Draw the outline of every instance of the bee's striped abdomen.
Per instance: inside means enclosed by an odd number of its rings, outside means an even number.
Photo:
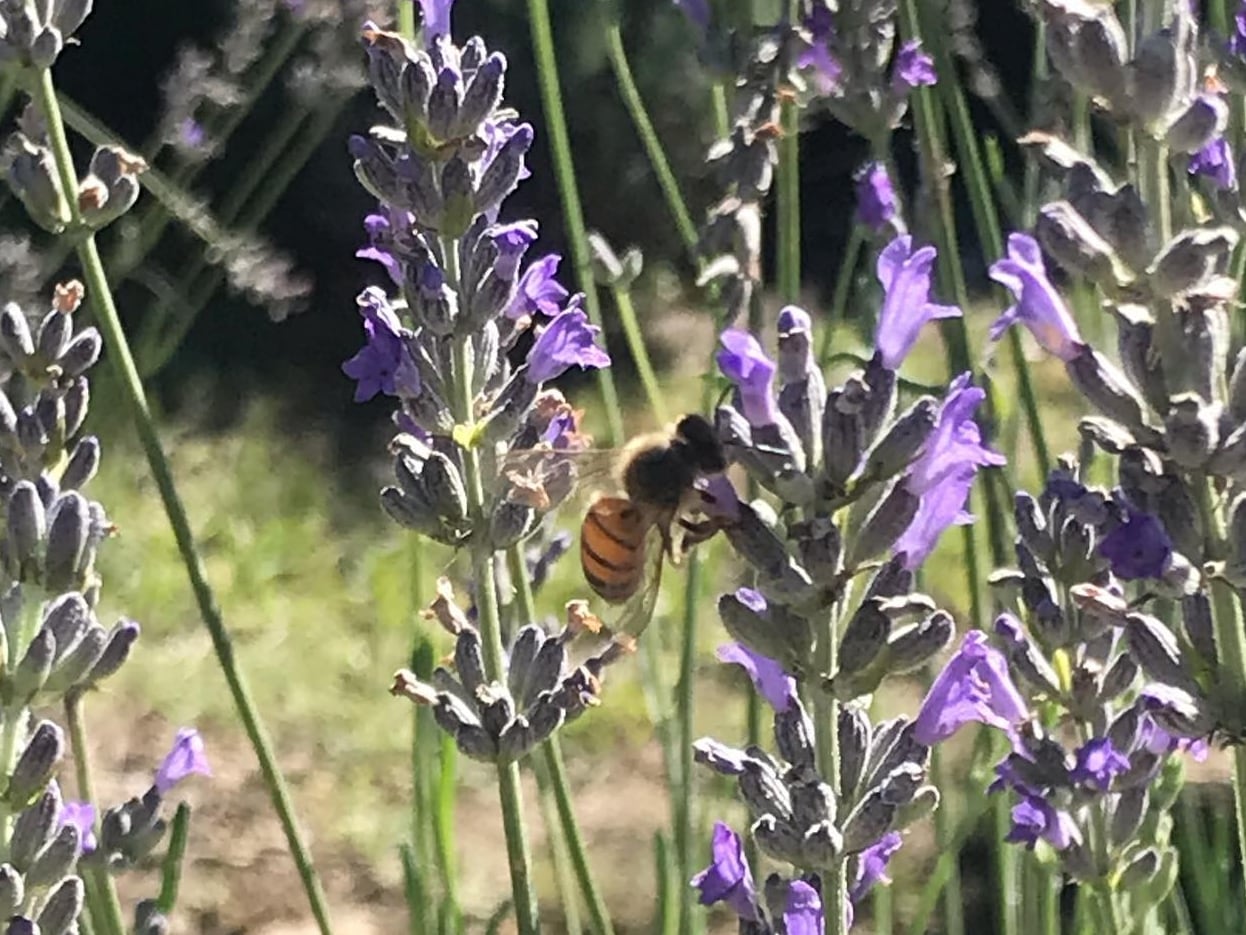
[[[581,561],[585,579],[597,594],[610,603],[624,602],[637,591],[645,572],[645,542],[650,522],[629,499],[617,497],[603,497],[596,500],[588,510],[581,528]]]

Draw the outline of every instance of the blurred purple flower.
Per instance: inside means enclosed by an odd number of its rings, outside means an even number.
[[[1197,762],[1205,762],[1210,750],[1210,746],[1206,738],[1193,738],[1176,736],[1159,725],[1149,713],[1141,719],[1139,730],[1139,744],[1149,751],[1161,756],[1177,752],[1186,752]],[[1143,690],[1144,702],[1148,691]]]
[[[892,84],[897,93],[904,93],[918,86],[932,86],[938,82],[933,57],[921,50],[921,40],[910,40],[902,44],[896,56],[892,73]]]
[[[518,283],[515,294],[504,313],[510,320],[520,320],[538,313],[551,317],[556,316],[562,308],[570,293],[557,281],[556,275],[562,258],[556,254],[549,254],[534,261],[526,268]]]
[[[822,901],[820,895],[813,885],[803,880],[795,880],[789,883],[783,917],[784,925],[787,935],[824,935],[824,917]]]
[[[1027,796],[1011,810],[1012,827],[1005,840],[1012,843],[1023,843],[1031,851],[1040,839],[1045,840],[1057,850],[1063,850],[1081,838],[1072,817],[1066,812],[1056,809],[1042,797]]]
[[[1017,322],[1024,324],[1043,348],[1066,363],[1077,355],[1082,345],[1082,339],[1073,318],[1059,293],[1048,279],[1038,242],[1028,234],[1017,232],[1010,235],[1008,241],[1008,256],[997,261],[989,268],[990,277],[1010,290],[1016,303],[1005,311],[990,327],[990,339],[997,341],[1009,326]]]
[[[928,747],[949,737],[965,724],[976,721],[1008,732],[1029,715],[1025,703],[1013,682],[1003,655],[988,644],[986,634],[979,630],[971,630],[964,636],[961,646],[933,682],[913,723],[914,739]]]
[[[876,267],[877,277],[885,293],[875,332],[875,344],[886,368],[896,371],[916,342],[921,329],[931,320],[962,316],[961,310],[954,306],[944,306],[930,302],[932,268],[936,257],[936,248],[928,245],[913,252],[913,237],[907,234],[895,237],[880,253]]]
[[[750,869],[744,856],[741,839],[724,823],[716,822],[712,833],[711,864],[691,879],[690,884],[700,891],[699,902],[706,906],[725,901],[739,918],[755,922],[759,917],[756,900],[756,894]]]
[[[1219,190],[1231,190],[1237,187],[1237,175],[1231,147],[1223,136],[1218,136],[1210,141],[1201,149],[1190,156],[1187,170],[1192,174],[1205,176],[1210,179]]]
[[[779,713],[787,711],[796,697],[796,680],[787,673],[777,661],[754,651],[742,643],[728,643],[717,648],[716,655],[721,662],[738,664],[743,668],[752,681],[757,692]]]
[[[1075,782],[1089,784],[1104,792],[1108,790],[1114,777],[1128,770],[1130,763],[1128,757],[1116,750],[1109,738],[1091,738],[1076,751],[1074,767],[1069,774]]]
[[[948,526],[968,524],[974,517],[964,509],[978,467],[1003,465],[1007,459],[982,444],[980,431],[973,417],[977,408],[985,398],[985,391],[970,384],[971,376],[967,371],[952,382],[939,413],[935,427],[921,454],[910,466],[904,482],[910,492],[920,497],[918,510],[909,526],[896,542],[894,551],[905,554],[905,567],[912,571],[921,565]]]
[[[1229,37],[1228,48],[1232,54],[1241,57],[1246,57],[1246,6],[1239,5],[1239,10],[1235,17],[1234,30],[1233,35]]]
[[[91,803],[83,801],[65,800],[56,818],[57,830],[67,825],[73,825],[79,832],[80,854],[89,854],[96,850],[98,843],[95,835],[94,828],[96,817],[96,809]]]
[[[775,425],[779,417],[773,390],[773,381],[777,365],[768,358],[754,336],[744,330],[730,329],[721,334],[720,341],[724,348],[716,353],[716,360],[720,370],[736,387],[740,397],[742,413],[752,426]]]
[[[1112,573],[1122,580],[1135,580],[1145,578],[1161,579],[1172,562],[1173,544],[1160,520],[1150,513],[1137,512],[1130,514],[1126,521],[1104,537],[1098,548],[1099,554],[1109,561]]]
[[[451,28],[451,10],[455,0],[418,0],[421,11],[424,36],[426,43],[431,44],[433,39],[440,36],[449,35]]]
[[[884,164],[880,162],[872,162],[867,164],[856,177],[856,216],[858,221],[877,233],[881,232],[896,215],[898,211],[898,204],[892,182]]]
[[[829,49],[835,37],[831,10],[821,5],[815,5],[810,15],[804,19],[803,24],[810,38],[797,56],[797,67],[810,70],[812,83],[821,96],[831,96],[839,89],[842,67]]]
[[[420,388],[419,375],[406,343],[411,333],[402,326],[383,291],[373,286],[361,293],[357,300],[364,322],[366,343],[356,355],[342,364],[341,370],[357,383],[354,402],[365,402],[380,393],[392,396],[404,395],[418,396]]]
[[[867,848],[858,855],[857,874],[849,889],[849,895],[852,903],[859,903],[877,882],[889,883],[890,879],[886,875],[886,869],[892,856],[899,850],[903,842],[901,835],[894,830],[885,834],[874,844]]]
[[[211,776],[211,770],[205,752],[202,738],[198,731],[192,728],[181,728],[177,732],[173,746],[162,762],[156,773],[154,784],[160,795],[164,796],[178,783],[189,776],[195,774]]]
[[[584,369],[594,369],[610,366],[610,356],[594,342],[601,329],[589,324],[586,313],[578,308],[570,308],[555,317],[538,335],[529,353],[525,377],[530,383],[539,384],[557,378],[573,365]]]
[[[711,12],[708,0],[674,0],[674,4],[703,35],[708,32],[711,20]]]

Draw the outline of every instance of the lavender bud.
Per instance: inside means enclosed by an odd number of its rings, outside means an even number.
[[[64,879],[48,897],[38,915],[37,919],[40,935],[68,935],[72,931],[76,932],[76,922],[84,906],[84,889],[82,881],[77,876],[71,876]]]
[[[1162,120],[1180,103],[1180,73],[1183,66],[1182,53],[1178,48],[1176,38],[1168,29],[1144,38],[1139,44],[1128,70],[1128,93],[1130,109],[1137,120],[1145,125]]]
[[[948,645],[953,637],[955,626],[951,615],[941,609],[920,622],[894,633],[889,641],[887,655],[889,674],[901,674],[923,666]]]
[[[109,641],[108,635],[102,627],[90,626],[83,633],[76,645],[58,663],[49,677],[45,687],[50,691],[64,691],[78,683],[101,658]]]
[[[783,542],[769,525],[761,517],[754,505],[740,503],[738,520],[724,531],[734,550],[760,573],[762,582],[767,592],[797,602],[799,598],[808,596],[812,583],[807,573],[793,561],[786,551]]]
[[[938,789],[931,785],[925,785],[918,788],[907,802],[899,807],[895,820],[895,827],[904,828],[928,817],[938,808],[941,798]]]
[[[37,855],[52,839],[63,802],[55,785],[44,790],[37,800],[21,810],[14,825],[10,848],[11,867],[24,874],[34,861]]]
[[[60,482],[61,488],[65,490],[81,489],[95,476],[100,462],[101,452],[99,440],[93,436],[87,436],[77,442],[63,471]]]
[[[521,123],[513,132],[481,176],[476,194],[475,209],[476,213],[486,213],[496,207],[517,185],[524,158],[533,141],[533,131],[530,125]]]
[[[1165,433],[1169,456],[1181,467],[1192,470],[1201,468],[1218,442],[1218,410],[1205,406],[1197,394],[1183,394],[1172,399],[1170,409],[1165,422]]]
[[[747,760],[739,777],[739,787],[741,796],[751,811],[758,815],[772,815],[784,822],[790,822],[792,817],[790,796],[786,786],[782,783],[772,767],[755,760]]]
[[[438,516],[449,525],[457,527],[464,525],[467,519],[467,501],[466,492],[460,473],[453,463],[441,452],[433,451],[425,462],[421,475],[421,481],[428,501]]]
[[[364,47],[367,54],[367,70],[368,82],[375,92],[379,103],[397,120],[403,120],[400,88],[408,63],[407,43],[401,37],[378,30],[365,36]]]
[[[868,599],[876,597],[893,597],[908,593],[913,587],[913,572],[906,568],[902,556],[895,556],[880,567],[872,579],[863,599]]]
[[[489,518],[488,534],[489,540],[495,550],[503,550],[519,542],[534,530],[542,515],[530,505],[510,500],[504,500],[497,503]]]
[[[66,824],[60,828],[51,842],[35,858],[26,874],[26,882],[33,888],[40,889],[49,887],[64,878],[73,871],[80,852],[81,844],[79,830],[72,824]]]
[[[738,749],[729,747],[711,738],[701,738],[693,743],[694,760],[724,776],[739,776],[744,772],[746,760],[754,759]]]
[[[21,481],[14,488],[8,500],[7,533],[10,561],[15,563],[18,575],[27,564],[35,559],[37,549],[46,533],[46,515],[35,485],[27,481]]]
[[[1182,231],[1166,245],[1147,271],[1152,291],[1158,296],[1166,298],[1190,293],[1207,284],[1213,276],[1223,269],[1239,238],[1236,231],[1228,227],[1211,227]]]
[[[816,753],[814,742],[813,725],[799,700],[794,699],[786,710],[776,713],[774,723],[774,732],[778,753],[792,766],[814,770]],[[820,817],[826,817],[825,813]]]
[[[50,512],[45,559],[44,583],[49,590],[58,591],[70,590],[80,586],[82,571],[90,557],[89,544],[91,529],[91,517],[89,505],[86,499],[76,492],[70,491],[59,498]]]
[[[890,549],[910,525],[920,505],[920,497],[912,493],[902,478],[893,483],[874,509],[865,519],[851,540],[846,564],[850,569]]]
[[[45,628],[40,630],[32,639],[28,648],[9,681],[3,687],[6,704],[10,706],[25,706],[43,687],[51,671],[56,650],[56,642],[51,632]]]
[[[1024,541],[1031,551],[1045,562],[1050,562],[1054,556],[1055,545],[1038,501],[1027,492],[1017,491],[1014,500],[1014,512],[1017,534]]]
[[[854,797],[861,780],[870,743],[870,724],[865,712],[855,705],[842,705],[839,710],[838,725],[840,781],[844,800],[849,801]]]
[[[538,653],[544,647],[545,637],[541,628],[534,625],[526,625],[519,630],[514,639],[508,659],[507,670],[507,687],[520,709],[526,709],[530,702],[526,690],[532,665]]]
[[[37,355],[44,364],[50,364],[56,361],[64,351],[72,335],[73,324],[72,315],[53,308],[43,319],[39,326],[35,342]]]
[[[842,827],[843,841],[843,852],[849,854],[858,853],[876,842],[891,828],[898,806],[887,800],[883,787],[879,786],[873,789],[861,800],[848,816]]]
[[[1242,425],[1232,432],[1222,444],[1209,461],[1207,467],[1208,472],[1214,475],[1240,480],[1246,479],[1246,425]]]
[[[1195,98],[1186,109],[1170,125],[1166,134],[1166,143],[1171,150],[1185,154],[1196,153],[1215,137],[1222,133],[1228,121],[1228,106],[1220,97],[1209,94],[1202,94]]]
[[[1143,787],[1136,787],[1124,791],[1119,795],[1111,811],[1110,839],[1113,846],[1122,848],[1134,839],[1141,826],[1147,810],[1147,789]]]
[[[478,697],[479,693],[487,684],[484,666],[481,636],[476,629],[464,629],[457,637],[454,653],[455,668],[461,682],[469,697]]]
[[[62,195],[51,152],[47,148],[36,145],[18,134],[15,151],[11,153],[7,171],[7,179],[12,190],[22,202],[31,220],[49,233],[60,234],[69,222],[68,206]]]
[[[543,693],[556,691],[561,678],[566,658],[566,650],[564,644],[557,640],[545,640],[534,660],[529,673],[523,697],[516,695],[517,703],[523,706],[525,699],[529,704]]]
[[[139,901],[135,909],[135,922],[134,935],[170,935],[171,929],[167,918],[159,909],[155,901],[148,899]]]
[[[503,54],[495,52],[483,61],[473,76],[458,107],[457,117],[451,134],[456,138],[468,136],[476,132],[479,126],[498,106],[502,99],[507,62]]]
[[[0,864],[0,917],[8,918],[14,914],[23,903],[25,898],[25,889],[23,876],[9,863]]]
[[[1121,654],[1115,660],[1103,677],[1099,692],[1099,702],[1105,702],[1118,698],[1131,688],[1139,672],[1139,667],[1128,654]]]
[[[96,328],[87,328],[73,338],[56,362],[67,376],[74,377],[81,375],[98,361],[102,350],[102,339]]]
[[[866,476],[880,480],[887,479],[907,467],[922,449],[934,428],[937,420],[939,404],[933,397],[925,396],[916,402],[897,419],[884,437],[876,444],[867,457]]]
[[[78,377],[64,394],[65,410],[65,433],[68,438],[72,436],[81,428],[86,417],[89,405],[89,385],[85,377]]]
[[[1228,409],[1235,423],[1246,423],[1246,347],[1243,347],[1238,353],[1235,359],[1229,384],[1228,403]]]
[[[838,528],[830,518],[825,516],[816,516],[811,519],[792,524],[789,528],[789,536],[795,540],[798,558],[814,581],[821,586],[831,586],[837,581],[840,568],[839,563],[842,547],[842,539]]]
[[[93,0],[60,0],[54,5],[51,15],[50,22],[63,37],[67,37],[73,34],[79,28],[91,11],[93,4]]]
[[[1019,621],[1011,614],[1005,613],[996,618],[993,631],[999,638],[1010,666],[1028,686],[1037,692],[1044,692],[1054,696],[1059,694],[1059,679],[1054,669],[1022,627]]]
[[[35,354],[35,341],[30,334],[30,325],[26,323],[26,315],[15,302],[7,302],[0,312],[0,351],[15,364],[20,365]]]
[[[1112,247],[1068,201],[1057,201],[1041,206],[1036,220],[1034,234],[1044,250],[1066,271],[1086,278],[1107,288],[1111,288],[1132,278],[1127,271],[1119,268],[1119,262]]]
[[[1130,651],[1149,678],[1173,686],[1194,692],[1198,691],[1197,685],[1184,667],[1179,647],[1175,636],[1165,625],[1156,618],[1146,614],[1132,613],[1127,616],[1125,630]]]
[[[841,835],[828,818],[807,828],[802,838],[800,849],[802,855],[801,864],[812,867],[832,867],[843,851],[843,840]],[[834,804],[833,797],[829,803]]]
[[[1188,640],[1204,664],[1213,668],[1218,665],[1218,656],[1215,639],[1212,612],[1210,599],[1206,592],[1199,591],[1182,599],[1181,606],[1183,626]]]
[[[1117,330],[1118,336],[1117,348],[1125,373],[1134,386],[1140,389],[1147,403],[1157,412],[1165,412],[1169,397],[1162,362],[1158,360],[1153,348],[1154,322],[1149,312],[1144,306],[1132,304],[1122,304],[1116,307]]]
[[[1169,371],[1175,375],[1170,381],[1174,392],[1187,389],[1209,402],[1221,399],[1225,380],[1225,366],[1230,346],[1230,331],[1227,313],[1223,305],[1218,304],[1204,308],[1192,302],[1190,307],[1176,309],[1176,320],[1179,327],[1179,336]]]
[[[771,814],[763,814],[753,825],[751,831],[754,841],[762,851],[778,860],[794,863],[803,863],[805,857],[802,836],[785,821],[781,821]]]
[[[437,75],[426,55],[415,55],[406,62],[401,73],[399,86],[396,90],[397,98],[397,109],[395,115],[404,121],[407,126],[421,127],[427,123],[430,94],[433,86],[437,81]],[[374,87],[378,86],[377,81],[371,81]]]
[[[1129,863],[1120,874],[1119,885],[1129,892],[1133,892],[1147,885],[1158,871],[1160,861],[1159,856],[1155,850],[1147,848]]]
[[[855,472],[865,448],[865,431],[856,407],[849,405],[845,389],[837,389],[830,392],[823,414],[822,427],[823,472],[837,489],[842,489],[847,480]]]
[[[140,634],[139,623],[122,618],[109,632],[103,650],[84,681],[88,685],[95,685],[116,673],[124,663]],[[65,661],[68,668],[70,660]],[[59,669],[55,676],[60,676]]]
[[[803,672],[808,668],[813,647],[812,627],[805,618],[793,613],[780,604],[769,602],[759,593],[750,589],[740,589],[733,594],[723,594],[717,604],[720,617],[729,635],[759,653],[777,660],[788,672]]]
[[[55,769],[63,755],[64,747],[63,735],[59,727],[49,721],[41,721],[31,735],[13,770],[8,786],[4,794],[7,802],[14,809],[24,808],[33,798],[45,789],[53,776]]]
[[[1081,394],[1104,415],[1132,429],[1144,425],[1143,404],[1135,394],[1125,378],[1108,360],[1087,345],[1074,357],[1066,363],[1066,371]]]
[[[459,106],[463,92],[459,74],[451,68],[443,68],[439,73],[429,95],[427,107],[427,128],[434,141],[444,141],[452,138],[452,130],[456,124]]]
[[[861,604],[851,619],[841,638],[838,659],[839,671],[836,677],[849,676],[861,673],[872,663],[886,644],[891,628],[891,619],[880,609],[878,601],[868,601]]]

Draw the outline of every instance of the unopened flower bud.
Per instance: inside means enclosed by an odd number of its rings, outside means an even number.
[[[839,563],[842,547],[842,538],[838,528],[830,517],[816,516],[789,526],[789,535],[795,539],[798,557],[801,563],[816,583],[822,586],[831,586],[836,582],[840,568]]]
[[[890,490],[883,495],[873,510],[868,514],[855,534],[851,538],[846,564],[850,569],[890,549],[909,526],[917,512],[921,498],[909,490],[903,477],[892,483]]]
[[[886,645],[891,628],[891,620],[881,609],[876,599],[861,604],[853,615],[842,635],[837,658],[839,669],[837,677],[851,676],[866,670]]]
[[[27,481],[20,481],[14,488],[8,502],[7,529],[10,558],[16,565],[15,572],[20,575],[23,568],[35,558],[39,546],[46,533],[46,517],[43,505],[35,485]]]
[[[487,683],[484,666],[482,642],[480,633],[473,628],[461,630],[456,640],[454,654],[455,669],[468,697],[475,697]]]
[[[99,440],[93,436],[88,436],[79,440],[75,445],[69,459],[61,476],[60,485],[63,490],[81,489],[96,475],[100,461],[101,453]]]
[[[1134,58],[1128,69],[1128,93],[1130,110],[1140,123],[1147,125],[1163,120],[1179,104],[1182,90],[1182,71],[1192,70],[1192,64],[1184,60],[1184,50],[1179,48],[1177,37],[1169,29],[1146,37],[1138,44]]]
[[[757,590],[741,588],[732,593],[722,595],[718,602],[718,611],[725,628],[731,637],[759,653],[775,660],[788,672],[804,672],[809,668],[813,646],[812,626],[805,618],[789,611],[781,604],[770,602]]]
[[[459,104],[456,118],[451,131],[454,138],[462,138],[475,133],[479,126],[498,106],[502,98],[505,72],[507,63],[505,57],[500,52],[493,52],[478,67]]]
[[[1183,626],[1187,639],[1204,664],[1214,668],[1218,663],[1218,654],[1215,641],[1214,626],[1210,599],[1206,592],[1199,591],[1182,599],[1181,606]]]
[[[796,602],[809,594],[812,583],[807,573],[787,554],[783,541],[759,514],[756,505],[740,503],[738,520],[723,530],[735,551],[760,573],[762,584],[768,592]]]
[[[1192,470],[1201,469],[1218,442],[1219,408],[1205,406],[1201,398],[1194,394],[1183,394],[1172,399],[1165,423],[1165,435],[1169,457],[1181,467]]]
[[[845,389],[831,390],[824,410],[821,429],[822,433],[823,469],[827,477],[837,489],[842,489],[847,480],[855,472],[865,448],[865,432],[858,408],[849,404]]]
[[[13,770],[5,796],[11,808],[22,808],[46,787],[63,755],[64,743],[62,730],[50,721],[41,721],[31,735]]]
[[[54,309],[45,315],[39,326],[36,341],[36,353],[45,364],[51,364],[59,358],[66,348],[72,336],[73,323],[72,316]]]
[[[1066,371],[1082,395],[1104,415],[1132,429],[1144,425],[1143,405],[1124,376],[1104,357],[1087,345],[1075,356],[1066,363]]]
[[[924,665],[948,645],[953,637],[955,626],[951,615],[941,609],[918,623],[897,631],[891,636],[887,650],[888,671],[891,675],[911,671]]]
[[[123,618],[109,631],[103,650],[85,680],[86,684],[95,685],[116,673],[125,662],[140,634],[140,627],[137,622]]]
[[[38,853],[26,873],[26,883],[33,888],[46,888],[58,882],[72,872],[81,851],[80,835],[77,827],[70,822],[62,826],[48,845]]]
[[[5,700],[9,706],[25,706],[43,687],[51,671],[56,650],[56,642],[51,632],[44,627],[34,636],[11,678],[3,687]]]
[[[1133,385],[1141,391],[1147,403],[1155,410],[1162,413],[1166,410],[1170,394],[1166,383],[1164,362],[1156,359],[1154,351],[1154,320],[1146,307],[1138,304],[1122,304],[1115,307],[1118,334],[1117,347],[1124,371]]]
[[[1117,258],[1112,247],[1068,201],[1057,201],[1041,206],[1035,225],[1035,236],[1045,251],[1063,268],[1070,273],[1082,276],[1109,289],[1132,278]]]
[[[1135,787],[1124,791],[1118,796],[1111,812],[1110,839],[1113,846],[1122,848],[1133,840],[1139,829],[1147,810],[1147,789],[1143,787]]]
[[[771,765],[754,760],[746,760],[738,781],[741,796],[754,814],[763,815],[769,814],[786,822],[792,820],[790,796],[786,787],[779,778]]]
[[[849,854],[858,853],[878,841],[885,833],[891,829],[898,805],[888,801],[882,786],[873,789],[862,799],[845,820],[842,828],[844,852]]]
[[[25,890],[23,875],[10,863],[0,864],[0,917],[8,918],[13,915],[24,902]]]
[[[812,722],[798,698],[793,697],[785,710],[775,713],[774,732],[778,752],[791,766],[805,768],[811,771],[815,769],[816,752]],[[832,803],[829,813],[824,810],[820,817],[834,817],[834,807]]]
[[[430,93],[427,106],[427,128],[434,141],[450,141],[457,120],[459,106],[463,92],[460,77],[456,71],[447,67],[440,71]]]
[[[1170,125],[1166,134],[1166,143],[1171,150],[1185,154],[1196,153],[1215,137],[1222,133],[1227,124],[1228,106],[1221,97],[1209,94],[1200,94]]]
[[[58,788],[54,785],[46,788],[36,801],[21,809],[13,828],[9,857],[12,869],[25,873],[33,863],[37,855],[53,838],[63,802]]]
[[[1130,651],[1148,677],[1162,683],[1192,691],[1198,691],[1197,686],[1183,665],[1182,657],[1175,635],[1157,618],[1146,614],[1130,613],[1126,622],[1126,634]]]
[[[843,797],[849,800],[854,797],[862,777],[870,743],[870,724],[865,712],[855,705],[842,705],[839,710],[838,725],[840,779]]]
[[[880,480],[887,479],[907,467],[922,449],[934,428],[938,417],[939,403],[933,397],[925,396],[918,400],[898,418],[887,433],[867,455],[866,476]]]
[[[485,213],[493,209],[515,188],[523,165],[523,159],[533,141],[533,131],[530,125],[522,124],[516,127],[485,170],[480,179],[475,198],[475,213]]]
[[[424,127],[428,120],[428,108],[431,91],[437,80],[437,75],[426,55],[416,55],[409,58],[402,69],[399,86],[396,90],[397,116],[408,126]],[[373,79],[372,86],[379,89],[380,85]],[[419,150],[418,141],[413,141]]]
[[[40,935],[69,935],[70,931],[77,932],[76,922],[84,906],[84,887],[82,882],[77,876],[70,876],[65,878],[47,898],[37,918]]]
[[[46,554],[44,566],[45,586],[54,591],[63,591],[80,587],[82,574],[90,560],[91,515],[88,500],[76,492],[70,491],[58,499],[52,509],[48,524]]]
[[[10,188],[23,203],[31,220],[53,235],[61,233],[69,222],[68,207],[62,195],[51,152],[46,148],[35,144],[19,134],[17,141],[17,147],[10,157],[7,174]]]
[[[77,684],[101,658],[109,641],[108,635],[101,627],[93,625],[87,628],[69,654],[60,659],[45,685],[49,691],[63,691]]]
[[[148,899],[139,901],[135,910],[135,922],[134,935],[170,935],[171,930],[168,918],[160,911],[157,903],[153,900]]]
[[[1147,271],[1152,290],[1157,296],[1165,298],[1187,294],[1207,284],[1213,276],[1222,271],[1239,238],[1236,231],[1228,227],[1202,227],[1181,232],[1166,245]]]

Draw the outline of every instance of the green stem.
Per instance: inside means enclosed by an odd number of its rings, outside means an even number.
[[[524,821],[519,766],[515,760],[497,765],[499,792],[515,913],[520,935],[534,935],[540,930],[537,902],[532,880],[530,850]],[[471,549],[472,579],[475,583],[485,676],[492,683],[505,684],[505,655],[502,641],[500,611],[494,571],[494,553],[485,536],[476,536]],[[472,382],[473,357],[470,339],[460,337],[452,342],[451,376],[453,385],[455,418],[460,425],[471,426],[474,420]],[[465,483],[469,514],[477,524],[484,524],[486,501],[480,457],[477,447],[463,449]],[[452,288],[459,288],[457,243],[443,244],[446,277]]]
[[[695,259],[698,240],[698,232],[663,147],[647,111],[631,70],[623,42],[620,23],[617,14],[620,5],[605,3],[603,9],[608,18],[605,27],[607,53],[619,92],[639,136],[684,246]]]
[[[257,757],[263,778],[275,807],[311,909],[321,935],[330,935],[333,931],[322,889],[293,811],[289,793],[244,676],[235,659],[231,641],[195,545],[187,513],[179,495],[118,314],[93,232],[78,240],[77,251],[87,289],[87,294],[108,349],[108,356],[123,391],[122,396],[137,431],[170,523],[204,623],[240,718]],[[77,190],[77,178],[50,70],[41,70],[34,91],[46,122],[62,190],[72,195]],[[81,217],[75,197],[69,197],[68,206],[76,228],[81,229]]]
[[[125,935],[126,930],[118,895],[112,876],[107,867],[93,861],[80,862],[79,868],[83,875],[91,878],[91,884],[100,916],[92,920],[98,931],[111,933],[115,935]],[[80,693],[72,691],[65,698],[64,706],[71,747],[74,759],[78,795],[81,800],[94,804],[98,802],[94,790],[91,773],[89,750],[86,741],[82,717],[82,702]],[[95,832],[98,836],[100,830],[97,816]]]
[[[650,408],[656,419],[664,425],[667,420],[667,410],[663,400],[664,395],[646,348],[644,338],[628,288],[615,284],[611,289],[620,323]]]
[[[583,212],[577,185],[560,85],[547,0],[528,0],[527,6],[534,57],[536,62],[545,120],[571,255],[579,287],[584,294],[585,309],[592,324],[601,327],[602,321],[599,299],[591,265],[591,258]],[[625,437],[617,393],[610,368],[599,368],[595,372],[611,436],[617,440]]]
[[[169,841],[162,865],[161,889],[157,901],[158,908],[165,916],[172,914],[177,903],[180,887],[182,870],[189,837],[190,804],[181,801],[177,807],[171,826]]]
[[[778,288],[782,301],[795,304],[799,299],[801,280],[800,168],[799,161],[799,108],[793,99],[784,99],[780,105],[780,124],[783,134],[778,144],[778,163],[777,174]]]
[[[531,761],[538,788],[538,800],[543,822],[547,830],[547,844],[563,918],[562,922],[567,935],[583,935],[584,929],[572,874],[565,835],[561,831],[561,825],[551,788],[551,781],[547,766],[548,760],[542,756]]]
[[[549,788],[555,803],[558,820],[580,891],[589,912],[596,935],[613,935],[612,923],[603,898],[598,888],[588,860],[587,851],[576,818],[559,737],[554,732],[542,747],[542,759]],[[517,621],[520,627],[535,624],[538,619],[522,547],[516,544],[507,550],[508,571],[516,591]]]
[[[964,935],[965,927],[959,863],[955,861],[951,864],[945,885],[943,902],[945,926],[948,935]],[[941,852],[954,846],[954,829],[945,797],[934,813],[936,841]],[[947,766],[941,745],[936,745],[931,752],[931,763],[932,781],[938,789],[949,789],[953,787],[953,782]]]
[[[824,367],[828,364],[833,342],[835,328],[846,318],[847,305],[851,292],[859,257],[867,238],[866,228],[861,223],[854,223],[838,270],[826,322],[823,328],[817,355],[820,365]]]

